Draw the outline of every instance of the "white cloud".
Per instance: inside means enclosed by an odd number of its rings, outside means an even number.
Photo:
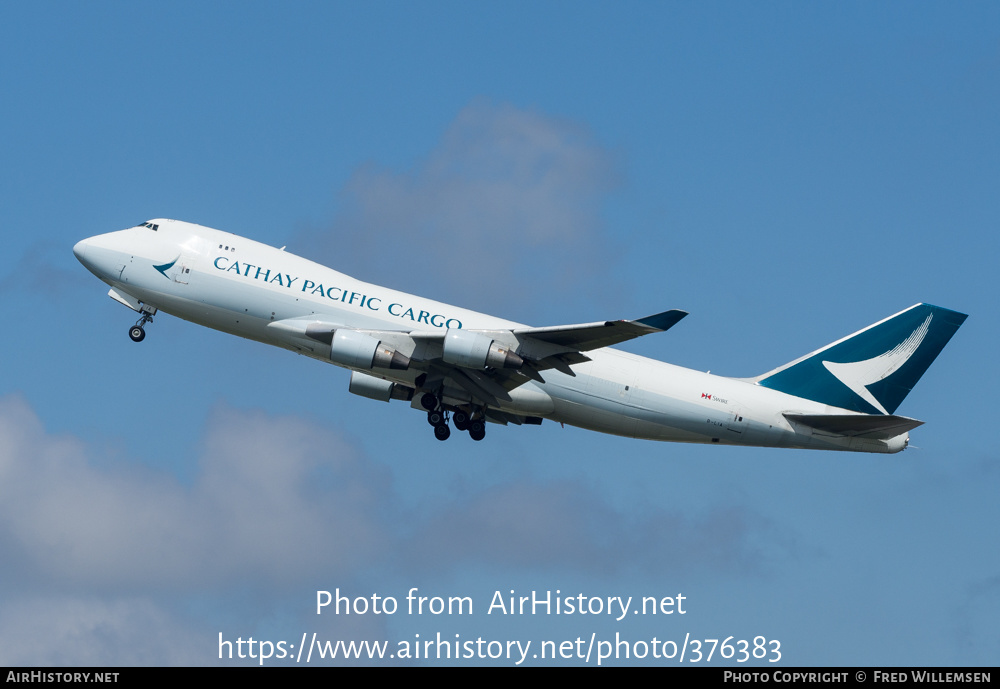
[[[715,510],[694,518],[661,509],[640,509],[627,513],[612,508],[598,492],[578,481],[562,480],[548,482],[514,481],[456,498],[420,524],[420,530],[409,539],[406,555],[408,567],[443,569],[472,562],[504,567],[517,566],[529,568],[568,567],[599,577],[616,578],[626,571],[654,573],[699,571],[745,571],[761,568],[763,558],[751,544],[757,535],[771,530],[763,518],[741,508]]]
[[[588,273],[609,258],[600,208],[618,180],[615,159],[582,125],[511,106],[479,102],[462,109],[437,146],[410,171],[396,172],[371,163],[358,169],[341,192],[342,210],[331,229],[312,241],[325,243],[324,258],[332,265],[359,278],[434,297],[469,308],[511,313],[513,303],[544,291],[561,296],[580,289]]]
[[[148,664],[216,662],[216,634],[249,634],[277,619],[285,626],[324,628],[348,638],[385,638],[384,620],[360,618],[307,621],[314,588],[346,587],[354,595],[369,595],[368,579],[378,578],[381,588],[405,588],[413,574],[450,577],[459,570],[484,565],[533,573],[561,567],[607,580],[629,571],[742,570],[757,560],[749,545],[763,531],[760,521],[738,509],[693,520],[659,510],[618,511],[595,489],[572,480],[538,481],[520,479],[462,493],[431,506],[403,514],[389,472],[336,433],[297,419],[222,407],[209,418],[196,476],[190,486],[132,463],[94,462],[79,439],[49,434],[23,398],[0,398],[0,540],[4,553],[1,589],[5,602],[0,644],[11,662],[30,664]],[[204,600],[215,601],[216,613],[198,609]],[[200,610],[196,619],[178,611]]]
[[[26,403],[18,397],[0,398],[0,536],[10,554],[3,565],[9,577],[74,586],[139,590],[211,589],[238,580],[279,587],[319,576],[352,576],[389,561],[398,567],[447,568],[452,565],[485,562],[527,567],[625,561],[652,569],[669,566],[657,553],[684,552],[687,566],[725,567],[753,557],[746,544],[767,526],[757,517],[738,508],[711,512],[699,519],[652,508],[625,513],[610,506],[596,490],[574,480],[538,482],[523,478],[467,492],[413,514],[402,514],[392,506],[398,502],[389,473],[335,433],[294,418],[272,417],[259,412],[219,409],[209,421],[198,474],[190,487],[168,475],[137,470],[135,465],[95,467],[79,440],[48,435]]]
[[[0,618],[0,641],[2,645],[2,662],[13,666],[188,665],[206,663],[212,649],[205,649],[204,636],[148,599],[125,597],[109,600],[94,596],[57,595],[47,596],[28,596],[4,602],[4,615]]]
[[[167,588],[220,584],[236,576],[281,583],[300,579],[304,570],[353,571],[377,558],[387,537],[383,525],[387,477],[338,436],[293,419],[264,417],[261,413],[219,410],[210,421],[200,472],[193,487],[182,486],[172,476],[138,472],[133,465],[96,469],[77,440],[48,436],[31,410],[19,398],[0,399],[0,536],[14,557],[6,558],[5,568],[13,574],[23,569],[56,582],[88,582],[92,585]]]

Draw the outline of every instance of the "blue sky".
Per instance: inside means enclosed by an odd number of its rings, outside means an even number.
[[[781,641],[782,662],[794,665],[998,664],[1000,567],[997,451],[993,434],[1000,167],[1000,11],[994,4],[886,3],[507,3],[494,5],[458,3],[40,3],[0,7],[0,229],[0,299],[7,325],[0,380],[0,664],[217,664],[218,636],[296,641],[306,632],[333,638],[401,641],[434,635],[512,639],[764,637]],[[678,328],[628,344],[629,351],[724,375],[759,374],[922,300],[971,315],[898,412],[928,422],[910,435],[913,448],[894,456],[655,444],[558,427],[491,428],[482,444],[461,436],[439,444],[420,413],[348,395],[347,372],[160,315],[140,346],[125,337],[133,319],[71,255],[75,241],[155,217],[173,217],[243,234],[381,284],[535,325],[638,317],[673,307],[692,312]],[[686,596],[685,617],[501,617],[485,614],[495,590],[594,596]],[[316,589],[403,598],[414,585],[427,596],[472,596],[472,617],[314,615]]]

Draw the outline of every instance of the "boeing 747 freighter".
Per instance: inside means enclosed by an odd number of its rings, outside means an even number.
[[[963,313],[920,303],[767,373],[740,379],[711,375],[613,349],[613,345],[641,336],[666,331],[688,314],[675,309],[633,320],[614,320],[572,325],[532,327],[370,284],[292,254],[237,235],[181,221],[156,218],[127,229],[83,239],[73,249],[79,261],[110,287],[109,296],[140,315],[128,334],[137,343],[145,337],[145,326],[161,311],[207,327],[290,350],[351,370],[349,392],[380,401],[402,400],[425,413],[437,439],[448,440],[453,426],[478,441],[485,437],[485,422],[521,425],[551,421],[622,436],[664,441],[894,453],[907,447],[910,431],[923,423],[894,412],[967,317]]]

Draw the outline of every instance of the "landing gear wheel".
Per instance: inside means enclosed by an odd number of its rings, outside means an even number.
[[[452,419],[457,430],[462,431],[468,430],[469,424],[469,415],[462,411],[457,411],[452,415]]]
[[[438,407],[438,400],[436,396],[431,393],[426,393],[422,395],[420,402],[421,402],[422,407],[429,411],[432,411]]]
[[[435,436],[438,440],[443,441],[447,440],[450,436],[451,431],[448,425],[443,424],[435,426],[434,431]]]
[[[444,417],[444,413],[440,411],[429,411],[427,417],[428,423],[433,426],[437,427],[442,425],[447,423]]]
[[[485,437],[485,424],[479,420],[473,420],[468,425],[468,431],[471,438],[476,441],[482,441]]]
[[[143,326],[147,323],[152,322],[153,318],[150,311],[142,310],[140,319],[129,329],[129,337],[135,342],[140,342],[144,339],[145,335]],[[155,313],[155,309],[153,309],[152,313]]]

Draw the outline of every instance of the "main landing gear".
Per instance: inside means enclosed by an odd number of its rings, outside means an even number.
[[[141,342],[145,337],[145,332],[143,326],[148,322],[152,322],[153,318],[148,312],[142,312],[141,318],[129,330],[129,337],[135,342]]]
[[[444,409],[438,397],[430,393],[425,393],[421,399],[421,405],[428,410],[428,423],[434,427],[434,434],[437,439],[443,441],[448,439],[451,434],[449,423],[449,412]],[[485,424],[482,413],[471,415],[465,411],[458,409],[451,414],[451,419],[458,431],[467,431],[473,440],[480,441],[485,438]]]

